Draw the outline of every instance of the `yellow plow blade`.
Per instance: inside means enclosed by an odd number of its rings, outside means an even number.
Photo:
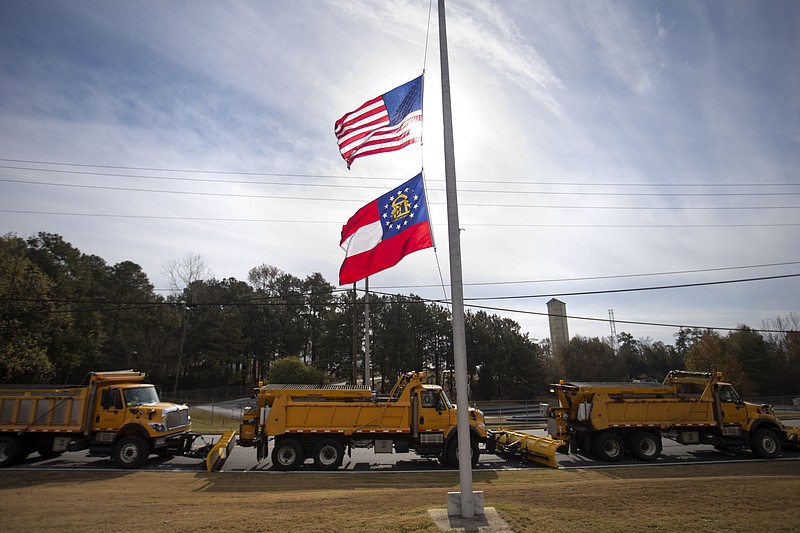
[[[783,428],[786,432],[787,438],[790,444],[800,447],[800,427],[794,426],[788,426],[784,425]]]
[[[211,472],[220,470],[230,454],[235,444],[235,431],[225,431],[220,437],[206,457],[205,462],[207,471]]]
[[[497,446],[502,450],[511,453],[521,455],[525,458],[552,468],[558,468],[555,457],[558,448],[567,444],[566,442],[548,437],[540,437],[521,432],[504,430],[497,433],[496,442]]]

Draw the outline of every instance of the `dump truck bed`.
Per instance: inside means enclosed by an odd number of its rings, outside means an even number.
[[[83,428],[87,399],[89,392],[89,387],[76,387],[56,388],[44,386],[40,387],[26,385],[22,387],[16,386],[0,386],[0,431],[81,432]]]
[[[677,397],[669,398],[662,398],[657,401],[646,399],[624,398],[612,401],[603,395],[595,394],[592,409],[592,418],[595,422],[604,421],[607,427],[623,427],[640,426],[657,427],[664,429],[676,426],[712,426],[716,425],[713,402],[701,400],[687,401]]]
[[[352,402],[330,401],[317,402],[301,399],[296,401],[292,398],[280,397],[285,399],[273,403],[267,424],[267,433],[273,435],[287,433],[326,432],[341,433],[349,435],[357,433],[410,433],[409,406],[395,403]],[[285,410],[285,416],[276,416],[273,411],[279,409]]]

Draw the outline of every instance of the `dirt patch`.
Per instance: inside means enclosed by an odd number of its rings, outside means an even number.
[[[438,531],[427,510],[446,507],[446,492],[458,489],[458,472],[412,473],[405,474],[387,473],[254,473],[56,472],[0,471],[0,520],[4,530],[76,531],[88,530],[189,532],[197,530],[254,531]],[[486,505],[494,507],[515,531],[571,530],[606,531],[698,531],[800,531],[800,516],[796,512],[796,497],[800,471],[800,461],[775,461],[682,467],[656,467],[566,471],[541,469],[505,472],[476,472],[473,477],[474,489],[484,491]]]

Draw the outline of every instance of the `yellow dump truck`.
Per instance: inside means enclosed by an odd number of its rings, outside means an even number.
[[[619,461],[626,451],[641,461],[654,461],[662,452],[662,438],[668,438],[683,444],[708,444],[719,448],[736,447],[750,448],[755,455],[769,459],[777,457],[783,444],[796,446],[800,437],[800,428],[787,426],[776,418],[772,406],[744,402],[729,383],[723,382],[721,373],[671,371],[662,383],[627,383],[561,382],[550,387],[558,400],[558,406],[548,409],[548,439],[562,443],[561,451],[575,452],[579,450],[591,452],[604,461]]]
[[[414,452],[423,457],[434,457],[453,466],[458,464],[456,409],[439,385],[428,384],[422,372],[402,373],[387,398],[379,398],[366,388],[273,384],[260,387],[255,391],[259,406],[245,411],[240,430],[239,446],[256,447],[258,461],[268,456],[268,440],[274,438],[271,458],[276,470],[295,470],[307,460],[312,458],[317,469],[336,470],[342,464],[345,452],[355,448],[372,448],[375,453]],[[470,408],[470,429],[473,464],[477,462],[487,436],[483,412]]]
[[[196,447],[194,443],[201,435],[191,432],[191,423],[187,406],[160,402],[154,386],[145,382],[145,374],[132,371],[90,372],[82,384],[69,386],[37,385],[0,385],[0,467],[10,466],[23,460],[35,451],[43,457],[52,457],[67,451],[88,450],[91,455],[110,456],[114,463],[121,468],[137,468],[145,462],[151,453],[163,455],[183,455],[204,460],[208,470],[219,469],[233,446],[234,431],[226,433],[214,444]]]

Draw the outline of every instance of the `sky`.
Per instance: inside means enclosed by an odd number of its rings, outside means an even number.
[[[514,319],[533,340],[549,338],[546,304],[553,296],[567,304],[570,336],[608,337],[612,328],[639,338],[672,344],[679,325],[732,329],[743,324],[760,330],[768,320],[800,312],[800,5],[797,1],[528,1],[449,0],[446,13],[465,303]],[[58,234],[86,254],[140,264],[158,290],[169,287],[163,265],[192,253],[203,257],[216,278],[247,279],[248,270],[266,263],[301,278],[318,271],[334,285],[345,253],[338,246],[342,224],[361,206],[424,170],[436,248],[414,252],[395,267],[370,277],[370,290],[442,299],[450,292],[437,5],[423,0],[184,1],[0,0],[0,232],[27,237],[41,231]],[[348,171],[332,134],[335,120],[367,101],[424,73],[423,142],[397,152],[358,159]]]

